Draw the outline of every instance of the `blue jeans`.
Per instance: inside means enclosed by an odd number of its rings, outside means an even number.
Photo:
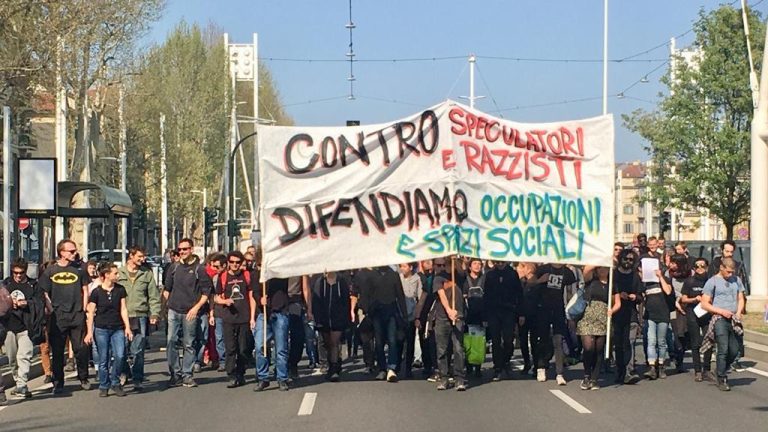
[[[670,323],[661,322],[657,322],[650,320],[647,320],[648,332],[648,338],[647,356],[648,362],[652,365],[658,361],[663,362],[667,357],[667,331]]]
[[[724,318],[720,318],[715,323],[715,337],[717,348],[716,362],[717,374],[718,378],[725,378],[729,367],[738,356],[740,347],[739,343],[730,320]]]
[[[278,312],[273,312],[269,317],[267,321],[267,341],[274,337],[276,354],[276,377],[279,382],[288,381],[288,355],[289,351],[288,344],[289,319],[286,314]],[[258,381],[269,381],[269,359],[264,356],[264,314],[260,313],[257,318],[256,326],[254,330],[254,334],[255,348],[257,357],[256,364],[256,373]]]
[[[393,370],[397,370],[399,359],[397,337],[397,326],[396,317],[397,309],[395,304],[382,306],[372,315],[373,321],[376,355],[379,371]],[[385,356],[385,343],[389,347]]]
[[[125,356],[125,347],[126,343],[125,332],[123,329],[113,330],[95,327],[94,332],[94,337],[99,355],[99,368],[98,372],[99,378],[99,388],[102,390],[112,387],[116,387],[120,385],[119,375]],[[110,361],[114,356],[114,360],[110,366]]]
[[[208,316],[207,314],[201,317],[198,317],[197,322],[196,336],[194,341],[195,345],[196,358],[195,362],[200,365],[203,365],[204,356],[205,348],[207,344],[209,332],[209,325]]]
[[[223,334],[224,332],[223,328],[224,326],[223,319],[216,317],[215,320],[215,340],[216,350],[221,364],[225,364],[226,352]]]
[[[133,365],[130,369],[127,360],[127,355],[123,365],[123,371],[126,375],[130,375],[134,384],[140,384],[144,379],[144,373],[146,337],[146,333],[148,318],[146,317],[139,317],[137,318],[140,328],[138,332],[134,332],[133,339],[129,344],[129,351],[133,359]]]
[[[192,371],[196,356],[195,344],[200,318],[198,317],[191,321],[186,319],[186,314],[182,314],[169,309],[168,312],[168,336],[166,349],[169,372],[172,377],[182,376],[183,377],[192,377]],[[179,355],[176,347],[179,337],[179,329],[182,333],[183,353],[183,359],[181,365],[179,361]]]
[[[316,365],[318,362],[318,353],[316,339],[316,332],[314,327],[309,325],[309,323],[306,318],[305,313],[302,317],[303,321],[305,337],[305,343],[306,353],[308,357],[310,364]]]

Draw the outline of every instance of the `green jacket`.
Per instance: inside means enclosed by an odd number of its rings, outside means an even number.
[[[129,317],[159,317],[161,308],[160,290],[159,290],[153,275],[152,271],[144,267],[138,269],[136,277],[134,281],[130,280],[127,268],[124,266],[119,269],[118,281],[116,282],[125,287],[127,294],[127,308]]]

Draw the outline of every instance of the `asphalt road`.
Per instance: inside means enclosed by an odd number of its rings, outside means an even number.
[[[732,392],[724,393],[709,383],[694,383],[691,373],[669,376],[667,380],[643,381],[634,386],[613,386],[612,377],[602,376],[602,389],[595,391],[580,391],[581,365],[571,367],[566,373],[569,384],[560,388],[552,379],[543,384],[516,374],[513,380],[490,383],[490,372],[486,368],[482,382],[474,378],[467,392],[436,391],[435,384],[420,380],[404,380],[398,383],[376,382],[364,373],[358,361],[346,362],[343,383],[327,383],[319,376],[307,376],[307,370],[288,392],[278,392],[275,384],[264,393],[254,393],[252,378],[245,387],[226,389],[226,375],[208,370],[196,376],[199,388],[166,388],[165,353],[154,349],[148,356],[148,382],[142,394],[130,393],[126,398],[99,398],[96,390],[82,392],[76,379],[68,380],[64,396],[49,396],[50,385],[43,385],[40,378],[30,383],[35,397],[28,400],[16,400],[0,410],[0,431],[7,432],[36,430],[75,431],[169,431],[262,430],[285,431],[426,431],[455,432],[495,430],[544,431],[713,431],[765,431],[768,424],[768,373],[742,372],[731,375]]]

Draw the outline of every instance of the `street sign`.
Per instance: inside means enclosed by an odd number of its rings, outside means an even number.
[[[30,226],[30,219],[28,218],[19,218],[18,221],[18,228],[21,232],[22,231],[26,229]]]

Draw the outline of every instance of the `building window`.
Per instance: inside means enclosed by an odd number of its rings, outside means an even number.
[[[633,214],[634,206],[630,204],[626,204],[623,208],[623,213],[626,215],[631,215]]]
[[[624,234],[633,234],[634,232],[632,223],[625,223],[624,226]]]

